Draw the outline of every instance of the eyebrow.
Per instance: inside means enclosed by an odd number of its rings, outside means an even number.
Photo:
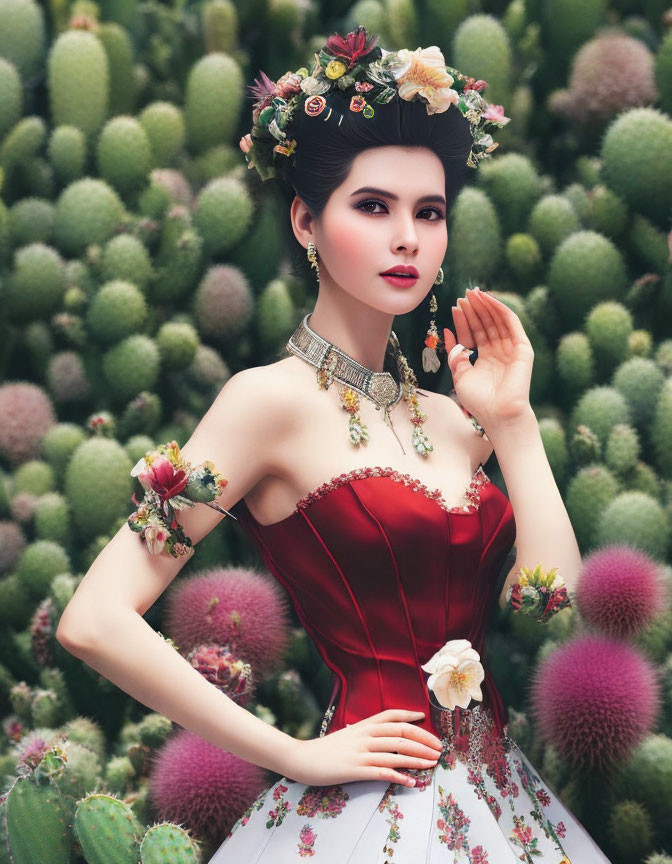
[[[350,198],[361,193],[376,194],[394,200],[399,200],[397,195],[375,187],[363,187],[350,194]],[[418,203],[431,201],[441,203],[445,205],[446,202],[444,197],[435,193],[434,195],[426,195],[418,199]]]

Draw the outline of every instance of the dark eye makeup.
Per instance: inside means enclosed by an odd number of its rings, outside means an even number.
[[[377,204],[383,207],[386,207],[385,203],[376,199],[367,199],[354,205],[354,209],[362,209],[363,211],[372,215],[379,215],[372,211],[363,209],[368,205],[372,205]],[[432,211],[437,214],[437,219],[427,219],[424,221],[438,221],[446,218],[444,213],[438,207],[429,206],[421,209],[419,212]]]

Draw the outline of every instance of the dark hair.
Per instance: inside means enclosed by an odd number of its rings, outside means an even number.
[[[275,155],[276,163],[284,196],[289,207],[295,193],[304,201],[315,218],[319,218],[332,192],[345,180],[356,156],[364,150],[379,146],[423,146],[434,151],[444,165],[446,202],[448,210],[467,179],[468,170],[467,161],[473,141],[468,121],[453,104],[444,112],[428,115],[426,102],[404,100],[396,96],[388,103],[381,104],[373,103],[374,115],[369,118],[349,109],[350,98],[336,91],[332,91],[325,95],[327,106],[318,116],[310,116],[301,108],[297,109],[287,130],[288,137],[297,139],[297,147],[290,157]],[[291,237],[293,268],[296,275],[314,274],[306,258],[305,250],[294,238],[288,214],[286,227]]]

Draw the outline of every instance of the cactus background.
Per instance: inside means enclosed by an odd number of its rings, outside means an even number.
[[[290,259],[287,202],[247,168],[237,141],[252,125],[247,89],[262,68],[272,79],[309,62],[330,33],[364,25],[390,49],[438,44],[449,64],[488,82],[487,101],[503,104],[511,122],[495,136],[501,147],[471,178],[452,208],[438,315],[478,283],[518,313],[535,350],[531,395],[549,460],[586,559],[576,609],[561,612],[545,626],[498,612],[489,636],[488,657],[511,718],[511,733],[615,864],[672,862],[672,361],[672,11],[663,0],[356,0],[212,0],[165,3],[158,0],[0,0],[0,739],[0,861],[207,860],[257,794],[276,777],[210,745],[136,702],[69,653],[52,637],[61,614],[88,567],[133,509],[131,468],[146,451],[174,437],[182,446],[233,372],[274,361],[315,295],[311,272]],[[206,677],[268,722],[299,738],[316,736],[331,687],[329,672],[279,589],[231,521],[224,518],[144,618]],[[423,374],[420,353],[429,315],[424,305],[393,325],[422,387],[450,392],[450,373]],[[116,825],[112,847],[96,850],[93,840],[111,819]],[[486,472],[502,486],[494,455]],[[586,658],[615,674],[593,675]]]

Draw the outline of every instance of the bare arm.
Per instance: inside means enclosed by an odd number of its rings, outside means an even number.
[[[514,577],[521,566],[533,568],[539,563],[545,571],[556,566],[569,592],[573,592],[581,565],[581,556],[573,528],[545,452],[536,417],[531,409],[522,418],[508,425],[504,424],[490,435],[515,516],[517,557],[513,567],[507,576],[499,600],[500,608],[506,608],[506,590],[515,581]]]
[[[297,741],[243,708],[210,683],[141,618],[175,578],[185,559],[149,553],[139,537],[125,523],[91,565],[61,617],[55,637],[67,650],[142,703],[217,746],[241,758],[291,778],[292,750]],[[252,368],[231,377],[182,450],[184,457],[194,465],[209,459],[229,482],[216,502],[227,510],[269,471],[271,439],[278,443],[284,434],[282,414],[273,410],[281,404],[261,371]],[[187,535],[196,544],[226,516],[204,505],[198,505],[177,515]],[[271,436],[266,429],[270,416],[273,420]]]

